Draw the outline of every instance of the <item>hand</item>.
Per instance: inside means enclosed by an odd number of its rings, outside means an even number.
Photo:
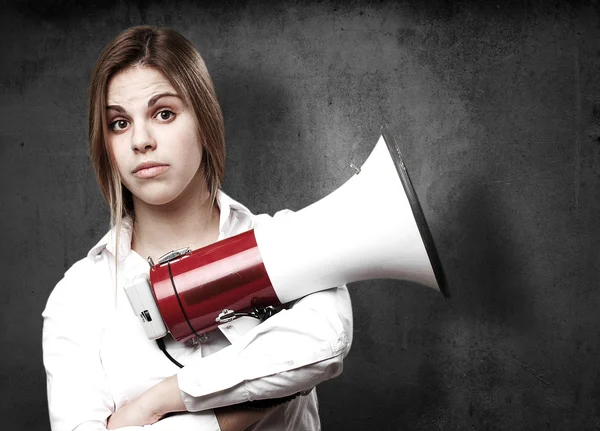
[[[147,403],[143,402],[143,396],[122,407],[109,417],[106,429],[111,430],[128,426],[142,426],[152,424],[158,421],[161,417],[147,408]]]
[[[112,429],[128,426],[142,426],[152,424],[168,413],[182,411],[186,411],[185,405],[182,400],[176,376],[172,376],[162,381],[142,394],[139,398],[122,407],[109,417],[107,428]]]

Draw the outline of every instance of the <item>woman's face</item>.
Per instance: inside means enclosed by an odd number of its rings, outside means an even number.
[[[154,206],[170,204],[207,188],[202,174],[199,169],[202,158],[202,145],[193,113],[168,80],[161,72],[149,67],[133,67],[117,73],[109,82],[107,96],[108,141],[115,158],[123,185],[132,193],[135,205],[142,203]]]

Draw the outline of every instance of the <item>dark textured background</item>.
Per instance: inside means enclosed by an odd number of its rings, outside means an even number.
[[[0,325],[1,336],[0,377],[2,430],[48,430],[44,373],[41,361],[41,312],[53,286],[72,263],[83,256],[108,227],[108,217],[86,157],[86,84],[93,64],[103,46],[122,29],[142,22],[174,27],[194,42],[205,58],[214,79],[226,119],[229,161],[224,189],[256,212],[272,212],[285,207],[298,210],[334,190],[352,175],[349,163],[361,164],[378,138],[380,124],[387,123],[401,147],[433,232],[454,296],[447,301],[433,291],[398,282],[366,282],[350,286],[355,312],[355,341],[341,377],[320,386],[322,419],[325,430],[405,429],[600,430],[600,78],[600,7],[598,2],[275,2],[143,2],[106,1],[89,8],[74,0],[58,2],[5,2],[1,18],[0,215],[2,222]]]

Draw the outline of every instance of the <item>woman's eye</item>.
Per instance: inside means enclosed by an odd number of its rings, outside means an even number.
[[[128,124],[128,121],[126,120],[121,120],[123,119],[112,122],[110,126],[113,130],[117,131],[121,131],[127,128]]]
[[[161,120],[165,121],[169,120],[175,115],[172,111],[168,110],[163,110],[158,113],[157,117]]]

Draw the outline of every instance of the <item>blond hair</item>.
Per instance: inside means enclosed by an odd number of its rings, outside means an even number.
[[[225,145],[223,116],[216,95],[213,84],[203,59],[191,43],[175,30],[146,26],[136,26],[128,29],[113,39],[106,47],[98,59],[91,75],[88,96],[88,133],[90,157],[101,191],[110,208],[111,216],[111,225],[116,225],[118,233],[123,216],[135,217],[131,192],[123,186],[114,158],[107,141],[108,128],[106,116],[107,90],[111,78],[124,69],[136,66],[150,67],[163,73],[194,113],[200,139],[203,145],[202,168],[210,195],[210,203],[214,204],[217,192],[223,180],[225,164]]]

